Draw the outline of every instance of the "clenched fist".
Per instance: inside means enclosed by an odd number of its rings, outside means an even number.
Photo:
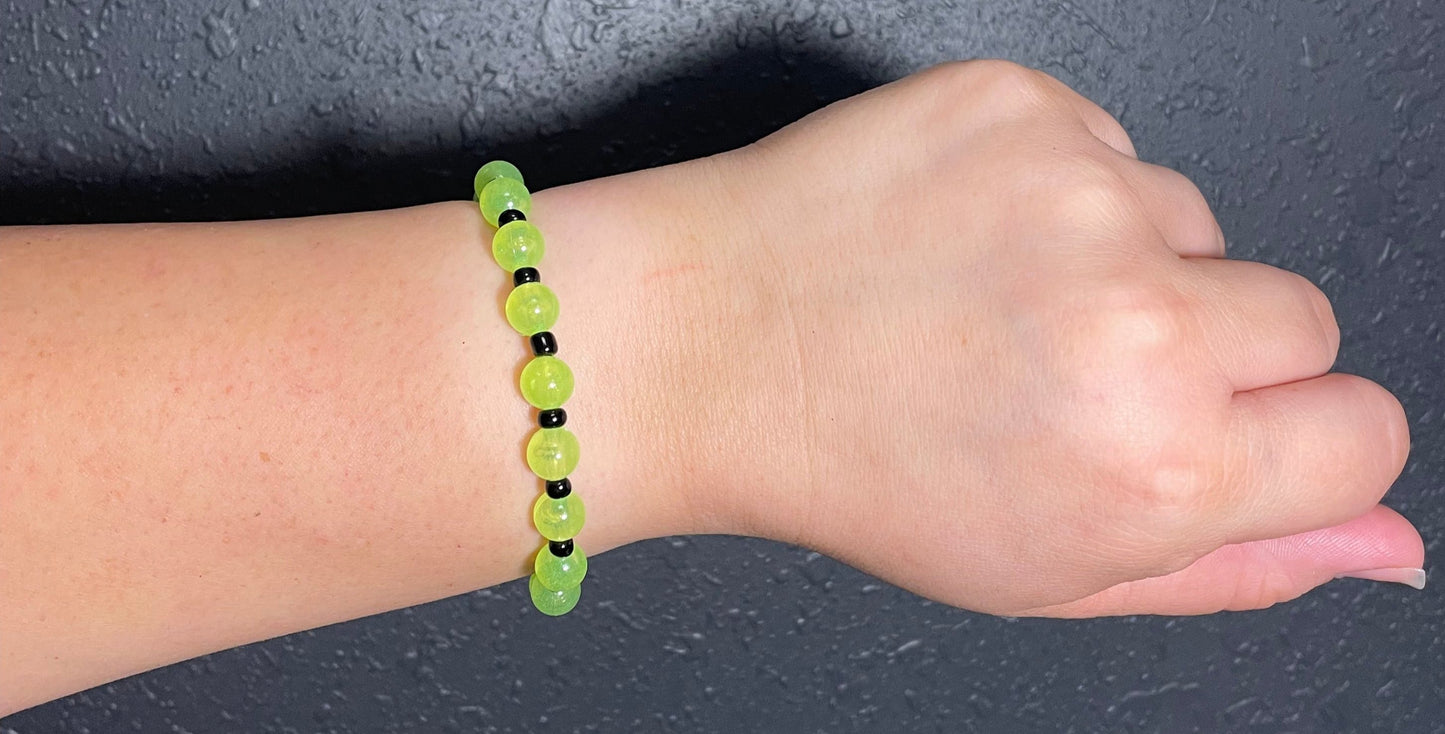
[[[1398,400],[1372,381],[1330,372],[1340,335],[1327,298],[1305,278],[1264,264],[1225,259],[1225,240],[1199,190],[1177,172],[1139,161],[1127,134],[1109,114],[1047,75],[1004,62],[980,61],[939,66],[826,108],[745,149],[687,164],[548,191],[550,206],[634,222],[621,241],[670,241],[634,306],[654,321],[639,328],[637,364],[616,381],[654,415],[635,438],[658,494],[688,486],[696,531],[748,533],[806,545],[935,600],[992,613],[1066,616],[1135,613],[1195,613],[1269,606],[1344,573],[1421,584],[1422,541],[1406,520],[1377,503],[1401,470],[1409,445],[1407,423]]]

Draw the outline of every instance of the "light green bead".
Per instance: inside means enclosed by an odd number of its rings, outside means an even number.
[[[520,389],[527,402],[541,410],[548,410],[561,407],[571,396],[574,388],[574,379],[570,368],[558,358],[544,355],[535,357],[522,369],[520,381]]]
[[[574,493],[560,499],[555,499],[544,493],[538,499],[534,505],[533,515],[534,525],[542,536],[552,541],[562,541],[575,537],[585,524],[585,508],[580,498]]]
[[[484,218],[491,226],[496,227],[501,213],[511,208],[520,211],[525,215],[530,215],[531,198],[527,188],[519,181],[509,178],[497,178],[486,184],[479,194],[478,200],[481,212]]]
[[[579,585],[585,576],[587,569],[587,560],[581,549],[574,543],[572,552],[566,557],[555,556],[546,545],[538,551],[534,565],[534,573],[540,584],[546,588],[555,591],[563,591]]]
[[[509,162],[498,160],[494,160],[484,164],[474,176],[474,199],[479,199],[483,190],[487,184],[498,178],[511,178],[525,185],[524,179],[518,168]]]
[[[558,300],[554,293],[542,283],[534,281],[517,286],[510,292],[505,304],[506,318],[513,328],[525,336],[529,336],[549,329],[555,324],[560,308]]]
[[[496,262],[507,272],[512,272],[522,267],[536,267],[540,262],[544,253],[544,242],[540,231],[532,224],[524,220],[517,220],[506,224],[497,229],[493,237],[492,250]]]
[[[559,616],[568,612],[574,608],[580,599],[580,585],[559,591],[555,591],[548,589],[540,583],[537,574],[532,574],[529,579],[529,592],[535,607],[543,613],[552,616]]]
[[[559,480],[570,475],[577,465],[580,455],[580,447],[574,434],[564,427],[538,429],[529,440],[527,447],[527,463],[534,473],[543,479],[551,481]]]

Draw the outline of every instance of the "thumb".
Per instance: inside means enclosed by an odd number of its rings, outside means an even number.
[[[1264,608],[1297,597],[1339,575],[1404,583],[1422,589],[1425,581],[1423,541],[1415,528],[1403,516],[1380,504],[1372,510],[1342,525],[1278,538],[1223,546],[1176,573],[1119,584],[1076,601],[1028,610],[1019,616],[1080,617],[1139,614],[1188,615]]]

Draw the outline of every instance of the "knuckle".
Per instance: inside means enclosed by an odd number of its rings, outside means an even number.
[[[1150,365],[1135,362],[1139,357],[1151,358],[1178,345],[1182,337],[1188,307],[1184,296],[1172,288],[1154,282],[1140,281],[1124,285],[1107,286],[1095,295],[1089,334],[1102,353],[1124,360],[1124,368],[1144,370]]]
[[[976,75],[990,85],[996,85],[1008,92],[1018,92],[1039,89],[1042,85],[1041,72],[1011,61],[996,59],[988,59],[975,61],[971,69]]]
[[[1191,526],[1202,513],[1208,493],[1209,484],[1206,473],[1187,463],[1160,461],[1158,447],[1141,452],[1147,457],[1143,461],[1126,459],[1126,465],[1132,465],[1124,488],[1134,510],[1144,512],[1151,526],[1172,531]]]
[[[966,77],[981,65],[991,63],[991,60],[948,60],[934,65],[920,72],[920,77],[925,78],[956,80]]]
[[[1130,135],[1116,117],[1101,108],[1097,123],[1102,139],[1121,150],[1134,154],[1136,148]]]
[[[1005,111],[1018,112],[1032,112],[1054,106],[1056,102],[1056,93],[1047,83],[1047,79],[1043,73],[1015,64],[1006,62],[986,69],[981,73],[982,93],[987,101]]]
[[[944,62],[923,72],[925,78],[950,90],[984,100],[989,106],[1015,110],[1023,106],[1031,106],[1049,99],[1051,91],[1039,72],[1016,63],[999,59],[979,59],[977,60]]]
[[[1130,135],[1117,118],[1103,107],[1060,82],[1059,86],[1065,90],[1064,94],[1071,97],[1075,103],[1072,108],[1093,135],[1115,150],[1137,160],[1137,151]]]
[[[1052,199],[1053,213],[1064,226],[1103,229],[1113,232],[1132,230],[1146,223],[1138,199],[1124,177],[1107,164],[1086,154],[1080,154],[1058,161],[1059,168],[1052,171],[1050,177],[1054,183],[1053,190],[1047,194]]]
[[[1128,514],[1126,526],[1140,550],[1136,557],[1143,566],[1137,570],[1149,575],[1161,575],[1181,570],[1219,545],[1209,526],[1209,519],[1215,516],[1212,473],[1190,463],[1160,463],[1157,458],[1150,460],[1125,460],[1130,477],[1121,486],[1120,511]]]
[[[940,91],[944,97],[951,97],[952,93],[965,91],[973,78],[973,66],[982,62],[953,60],[943,62],[927,68],[919,72],[912,77],[918,88]]]
[[[1178,171],[1162,166],[1149,165],[1158,172],[1158,187],[1164,194],[1166,208],[1155,214],[1164,228],[1182,233],[1182,239],[1175,244],[1188,248],[1191,254],[1198,254],[1220,257],[1224,255],[1224,236],[1208,200],[1201,189],[1188,177]]]
[[[1215,419],[1199,414],[1193,427],[1184,422],[1184,411],[1191,410],[1198,383],[1179,356],[1188,322],[1183,296],[1161,284],[1145,280],[1104,285],[1086,299],[1071,301],[1063,307],[1081,315],[1071,322],[1070,376],[1061,386],[1079,411],[1081,429],[1096,437],[1089,449],[1115,470],[1115,474],[1134,490],[1129,494],[1150,497],[1176,496],[1183,476],[1177,466],[1193,466],[1197,458],[1192,452],[1204,444],[1186,438]]]
[[[1189,217],[1191,222],[1212,228],[1216,225],[1213,212],[1203,192],[1194,181],[1179,171],[1163,166],[1156,166],[1175,193],[1174,202],[1181,214]]]

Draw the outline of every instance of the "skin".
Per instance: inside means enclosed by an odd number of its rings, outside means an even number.
[[[1102,110],[1047,76],[999,61],[946,64],[831,106],[751,146],[716,157],[539,192],[531,216],[550,243],[541,271],[564,305],[555,330],[578,385],[567,407],[584,456],[573,477],[589,516],[577,542],[590,556],[643,538],[692,533],[747,534],[809,546],[926,597],[977,611],[1014,615],[1192,614],[1270,606],[1344,573],[1422,583],[1423,542],[1407,520],[1378,504],[1406,460],[1409,431],[1399,401],[1371,381],[1329,372],[1340,341],[1328,300],[1302,277],[1261,264],[1224,260],[1224,239],[1200,193],[1180,174],[1137,161],[1125,132]],[[391,211],[266,222],[0,229],[0,566],[0,714],[218,649],[453,595],[524,576],[541,542],[529,520],[538,485],[521,453],[534,418],[514,387],[528,352],[500,315],[510,278],[490,261],[489,231],[470,202],[453,202]]]

